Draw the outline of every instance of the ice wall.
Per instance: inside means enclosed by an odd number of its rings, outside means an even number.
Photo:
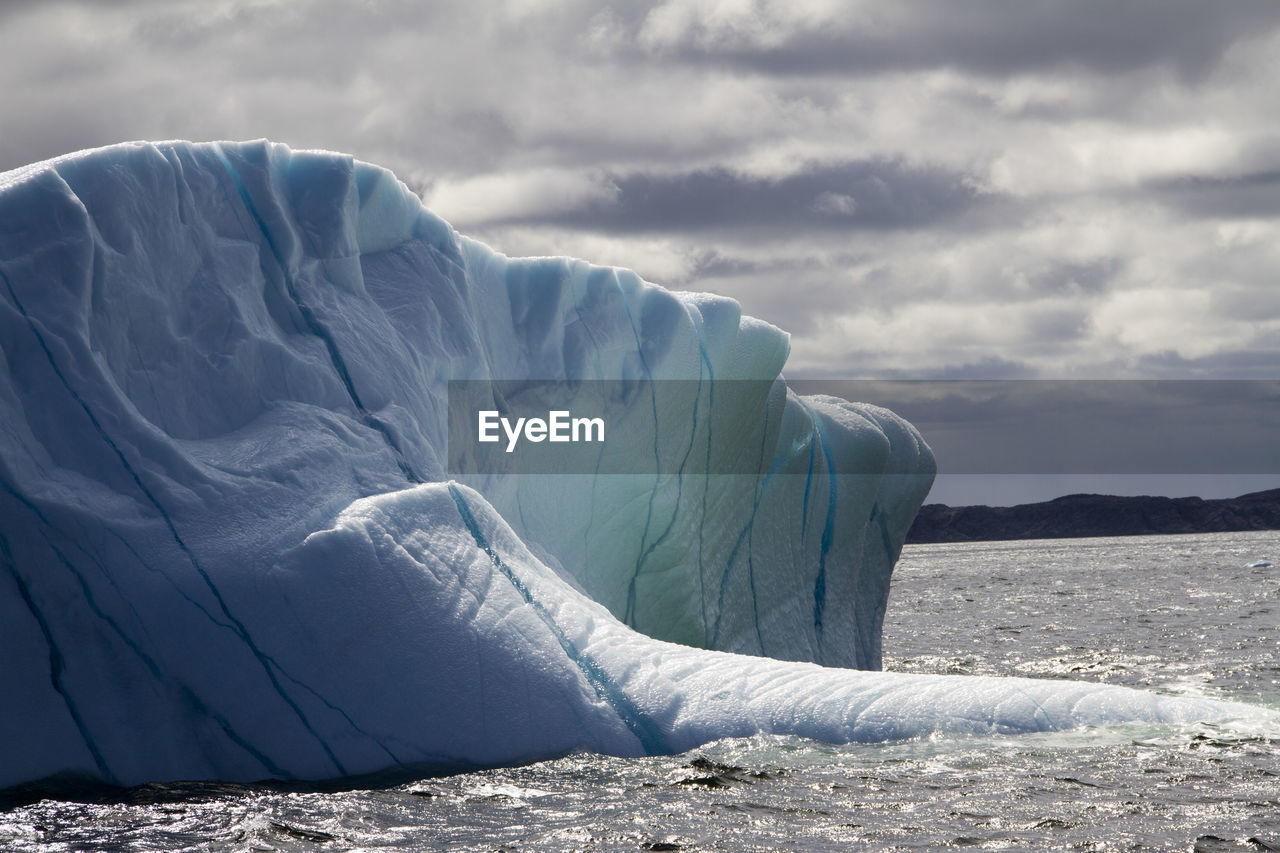
[[[385,770],[525,761],[583,747],[624,754],[682,749],[711,738],[769,730],[840,740],[976,727],[1035,728],[1136,713],[1158,718],[1223,711],[1120,692],[1091,703],[1025,702],[995,688],[845,671],[695,650],[662,640],[845,666],[879,667],[879,631],[893,559],[932,477],[932,458],[916,432],[890,412],[828,398],[797,399],[777,378],[787,353],[786,335],[713,296],[668,293],[627,272],[564,259],[507,259],[454,232],[386,171],[346,157],[262,143],[118,145],[0,175],[0,635],[0,684],[0,787],[66,773],[117,783],[184,778],[324,778]],[[467,485],[445,482],[446,383],[452,379],[626,377],[687,380],[762,379],[766,391],[685,405],[638,401],[658,427],[651,453],[726,454],[757,460],[755,475],[470,476]]]
[[[799,400],[780,383],[767,395],[729,400],[733,379],[776,380],[788,352],[785,333],[742,315],[731,299],[664,291],[627,272],[560,258],[510,260],[459,236],[386,171],[345,157],[258,144],[119,146],[46,164],[4,177],[1,295],[10,314],[5,356],[18,365],[6,422],[14,425],[3,457],[15,492],[30,499],[44,496],[50,471],[130,500],[175,528],[167,539],[200,538],[199,560],[277,551],[331,520],[351,499],[444,478],[446,382],[451,379],[606,379],[625,376],[706,381],[699,401],[636,401],[666,449],[637,443],[633,454],[745,455],[758,460],[754,476],[684,476],[674,467],[638,477],[471,477],[510,522],[619,617],[651,636],[709,647],[868,668],[878,667],[885,583],[912,516],[932,478],[932,458],[914,430],[887,411],[830,399]],[[832,475],[832,467],[855,460],[873,476]],[[234,523],[236,544],[218,538]]]

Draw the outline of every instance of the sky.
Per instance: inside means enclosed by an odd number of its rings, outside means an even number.
[[[564,254],[631,268],[664,287],[722,293],[793,335],[788,377],[892,379],[1273,379],[1280,349],[1280,127],[1273,82],[1280,78],[1280,6],[1272,1],[944,0],[668,0],[650,3],[523,0],[418,3],[399,0],[109,0],[76,2],[9,0],[0,6],[0,171],[87,147],[135,139],[273,139],[295,147],[339,150],[390,168],[458,229],[510,255]]]

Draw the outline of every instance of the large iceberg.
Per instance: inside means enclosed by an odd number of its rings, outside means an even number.
[[[840,742],[951,732],[1040,730],[1127,719],[1186,720],[1251,714],[1248,708],[1095,685],[863,672],[880,668],[879,635],[893,562],[933,475],[933,457],[914,429],[888,411],[826,397],[797,398],[780,379],[788,338],[721,297],[666,292],[629,272],[561,258],[510,259],[457,234],[387,171],[340,155],[256,144],[125,144],[0,174],[0,684],[0,787],[69,775],[120,785],[160,779],[316,779],[520,762],[586,749],[625,755],[679,751],[716,738],[769,732]],[[693,395],[634,395],[625,417],[646,440],[627,450],[654,470],[519,475],[478,469],[452,472],[447,452],[450,381],[681,382]],[[712,459],[736,460],[729,474]]]

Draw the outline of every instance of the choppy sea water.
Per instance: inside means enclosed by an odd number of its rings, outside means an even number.
[[[311,791],[215,784],[148,786],[87,801],[44,800],[0,809],[0,850],[511,850],[828,850],[954,847],[1067,850],[1280,850],[1280,731],[1235,731],[1213,726],[1159,726],[1142,724],[1037,735],[938,738],[880,745],[829,746],[796,739],[764,738],[719,742],[681,756],[637,760],[578,755],[525,767],[470,773],[377,789]],[[886,670],[1073,678],[1246,701],[1280,708],[1280,567],[1246,567],[1261,559],[1280,564],[1280,532],[907,546],[897,568],[884,635]]]

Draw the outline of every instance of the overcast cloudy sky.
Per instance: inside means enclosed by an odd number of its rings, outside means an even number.
[[[9,2],[0,9],[0,170],[89,146],[140,138],[271,138],[296,146],[339,149],[392,168],[455,226],[509,254],[568,254],[630,267],[670,288],[716,290],[794,334],[789,376],[892,377],[1275,377],[1280,348],[1280,119],[1280,5],[1270,0],[1074,0],[935,0],[670,0],[655,3],[528,0],[416,3],[399,0],[116,0],[112,2]]]

